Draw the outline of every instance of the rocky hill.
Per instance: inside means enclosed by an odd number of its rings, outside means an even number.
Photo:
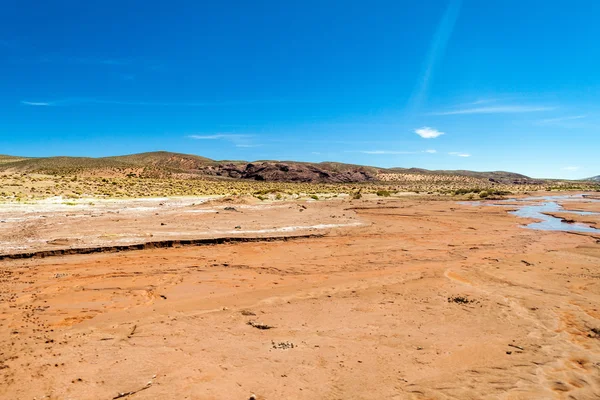
[[[380,180],[382,175],[386,175],[386,180],[393,180],[394,174],[434,176],[460,176],[500,183],[521,184],[531,184],[539,181],[520,174],[500,171],[488,172],[479,172],[459,170],[455,171],[432,171],[415,168],[393,168],[389,169],[333,162],[313,163],[268,160],[252,162],[242,161],[218,161],[199,156],[161,151],[120,156],[98,158],[76,157],[62,157],[30,158],[7,156],[0,156],[0,172],[17,173],[39,173],[57,175],[114,175],[151,177],[160,176],[186,175],[219,179],[234,179],[266,181],[333,183],[366,182]]]
[[[464,170],[428,170],[416,168],[392,168],[388,170],[400,173],[406,173],[443,175],[462,176],[488,180],[492,182],[512,184],[523,184],[540,183],[544,180],[534,179],[524,175],[516,173],[503,171],[497,171],[483,172]]]

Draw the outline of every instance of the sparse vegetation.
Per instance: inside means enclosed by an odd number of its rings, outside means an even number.
[[[200,157],[161,152],[99,159],[64,157],[40,159],[27,159],[19,157],[0,156],[0,201],[27,201],[58,196],[68,199],[91,198],[122,198],[174,196],[213,196],[218,195],[253,196],[261,200],[282,200],[308,197],[317,200],[331,195],[346,194],[352,199],[360,199],[365,195],[373,194],[383,198],[399,192],[425,193],[440,196],[458,196],[462,198],[490,198],[524,192],[544,190],[600,190],[600,183],[567,181],[548,181],[543,183],[505,184],[475,176],[406,172],[377,175],[378,181],[354,183],[321,183],[266,181],[227,178],[183,171],[183,165],[192,168],[216,164],[216,162]],[[319,166],[341,171],[350,167],[357,168],[361,167],[334,163],[323,163]],[[364,167],[371,173],[376,169]]]
[[[361,191],[359,191],[361,190],[357,191],[353,193],[352,192],[351,198],[355,200],[361,199],[362,197]]]

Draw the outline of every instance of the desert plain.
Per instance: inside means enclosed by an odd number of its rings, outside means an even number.
[[[492,206],[494,199],[470,203],[440,196],[367,196],[357,199],[345,195],[308,199],[259,201],[255,198],[196,197],[62,202],[47,200],[26,204],[3,204],[0,212],[0,398],[9,399],[561,399],[600,399],[600,233],[532,230],[523,226],[532,221],[512,215],[511,205]],[[566,210],[600,211],[597,193],[571,201],[560,202]],[[593,226],[598,216],[574,216],[578,221]]]

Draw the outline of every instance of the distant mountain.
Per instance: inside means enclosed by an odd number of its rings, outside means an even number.
[[[0,155],[0,164],[8,163],[18,161],[25,159],[26,159],[25,157],[21,157],[5,155]]]
[[[104,160],[121,162],[129,164],[171,168],[185,170],[197,169],[199,166],[203,166],[210,163],[214,163],[214,160],[200,156],[168,152],[164,151],[158,151],[121,156],[109,157],[104,158]]]
[[[464,176],[482,179],[486,179],[493,182],[504,183],[514,183],[512,184],[527,183],[542,182],[542,180],[533,179],[525,175],[514,173],[513,172],[499,171],[481,172],[465,170],[428,170],[416,168],[392,168],[389,170],[404,173],[432,174],[441,175],[445,175]]]
[[[533,184],[542,182],[523,175],[504,171],[480,172],[462,170],[450,171],[433,171],[415,168],[382,168],[332,162],[313,163],[290,161],[265,160],[252,162],[242,161],[218,161],[194,155],[161,151],[128,155],[98,158],[78,157],[61,157],[31,158],[7,156],[0,156],[0,171],[20,173],[76,174],[100,176],[109,175],[156,177],[163,177],[179,175],[211,177],[215,179],[241,179],[266,181],[317,182],[340,183],[378,181],[382,174],[390,175],[398,174],[421,175],[442,175],[461,176],[499,183],[522,184]]]
[[[595,176],[590,178],[584,179],[587,181],[591,181],[600,182],[600,175],[597,176]]]

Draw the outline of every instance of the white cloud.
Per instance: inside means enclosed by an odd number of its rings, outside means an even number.
[[[32,106],[50,106],[53,104],[46,102],[37,102],[21,101],[22,104]]]
[[[195,140],[223,141],[233,144],[236,148],[250,148],[259,147],[263,145],[254,143],[253,142],[254,135],[240,134],[218,133],[214,134],[192,134],[187,136],[187,138]]]
[[[556,118],[544,119],[539,121],[539,123],[543,125],[547,125],[565,121],[572,120],[582,119],[586,117],[586,115],[577,115],[575,116],[568,116]]]
[[[569,166],[562,168],[562,170],[569,171],[576,171],[580,169],[580,167],[578,166]]]
[[[382,150],[365,150],[363,151],[358,151],[358,153],[368,154],[375,155],[398,155],[419,154],[426,153],[433,154],[438,152],[435,150],[412,151],[404,151]]]
[[[414,132],[423,138],[427,139],[436,138],[444,134],[444,132],[439,131],[436,129],[429,127],[421,127],[423,128],[416,129]]]
[[[497,99],[480,99],[468,104],[471,105],[476,105],[483,104],[492,103],[497,101]]]
[[[188,135],[187,137],[191,139],[200,140],[234,140],[242,138],[246,138],[250,136],[249,135],[227,134],[213,134],[211,135]]]
[[[378,150],[369,150],[367,151],[358,151],[361,153],[366,154],[370,154],[375,155],[375,154],[379,155],[392,154],[415,154],[418,152],[400,151]]]
[[[453,110],[438,112],[431,113],[430,115],[436,115],[440,116],[451,115],[474,114],[486,114],[509,113],[522,113],[535,112],[548,111],[556,109],[556,107],[536,106],[527,106],[510,105],[506,106],[481,107],[457,109]]]
[[[450,152],[447,154],[460,157],[470,157],[471,155],[467,153],[457,152]]]
[[[228,107],[240,105],[280,103],[282,102],[279,100],[267,100],[261,101],[257,100],[239,101],[215,102],[155,102],[133,101],[127,101],[104,99],[81,97],[73,98],[58,99],[51,101],[39,102],[21,101],[22,104],[37,106],[45,105],[52,106],[73,106],[90,104],[109,105],[132,106],[165,107]]]

